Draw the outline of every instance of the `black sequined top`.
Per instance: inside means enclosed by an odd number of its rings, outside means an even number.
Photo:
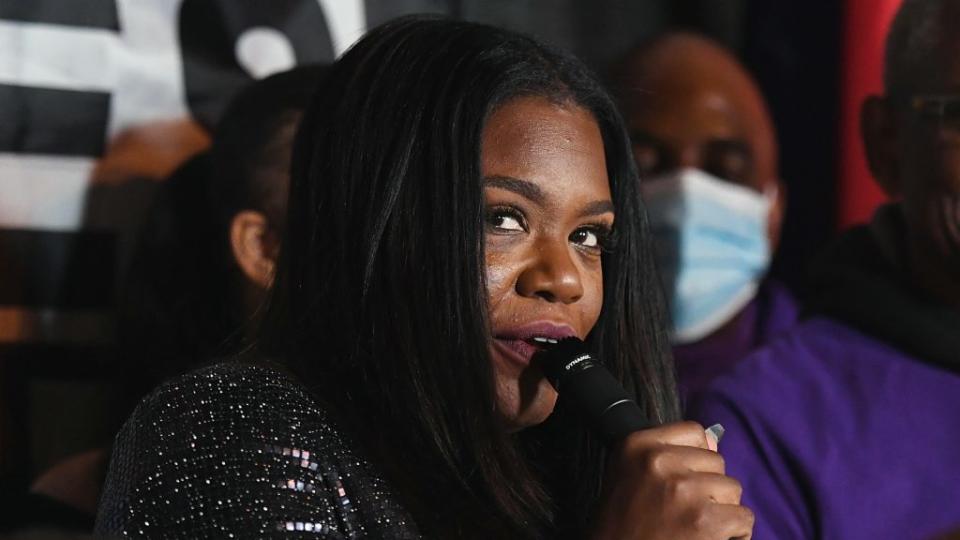
[[[140,404],[118,435],[100,505],[96,529],[97,535],[160,538],[420,538],[416,527],[373,466],[363,458],[307,391],[288,375],[266,366],[228,362],[188,374],[158,388]]]

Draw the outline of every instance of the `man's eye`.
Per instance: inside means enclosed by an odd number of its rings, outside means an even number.
[[[489,219],[489,223],[492,228],[503,231],[520,232],[525,230],[520,217],[510,212],[499,211],[492,214]]]
[[[751,148],[744,142],[733,140],[716,140],[708,143],[704,146],[701,168],[707,172],[732,183],[750,185],[753,175],[753,162]]]

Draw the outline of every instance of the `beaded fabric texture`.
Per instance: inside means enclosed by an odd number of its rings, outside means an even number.
[[[313,538],[336,539],[369,538],[420,538],[415,525],[372,465],[364,459],[305,389],[286,374],[266,366],[244,364],[234,361],[196,371],[161,386],[142,402],[118,434],[100,505],[96,529],[97,535],[158,538]]]

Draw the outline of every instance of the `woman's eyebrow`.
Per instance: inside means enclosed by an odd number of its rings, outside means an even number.
[[[587,217],[601,215],[607,213],[615,213],[615,208],[611,200],[597,200],[585,205],[580,212],[580,217]]]
[[[493,187],[508,190],[520,195],[539,205],[544,205],[546,201],[546,196],[539,186],[529,181],[507,176],[494,175],[483,178],[485,187]]]
[[[484,177],[484,183],[485,187],[491,187],[503,189],[516,193],[530,200],[536,204],[544,205],[546,201],[546,196],[539,186],[532,182],[513,177],[498,175]],[[596,200],[585,205],[579,212],[579,217],[587,217],[616,212],[615,208],[611,200]]]

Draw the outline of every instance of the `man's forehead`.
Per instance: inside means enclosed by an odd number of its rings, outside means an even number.
[[[681,139],[689,142],[706,139],[739,139],[746,142],[750,115],[743,104],[739,104],[726,93],[712,88],[703,87],[683,92],[657,91],[649,94],[643,102],[629,115],[628,119],[631,129],[662,139]]]
[[[689,109],[700,114],[725,115],[732,118],[749,118],[763,113],[760,94],[747,74],[730,54],[705,40],[690,36],[679,36],[636,53],[627,64],[621,96],[624,105],[630,116],[633,112],[665,110],[675,115]]]
[[[635,51],[618,67],[616,89],[632,128],[637,129],[643,116],[651,123],[655,117],[663,119],[667,112],[679,126],[683,119],[697,116],[697,122],[689,122],[691,128],[707,132],[700,137],[739,138],[753,149],[761,177],[776,177],[776,141],[771,120],[759,89],[745,69],[732,54],[708,39],[691,34],[680,33],[662,37]],[[673,126],[672,131],[676,137],[677,126]]]

